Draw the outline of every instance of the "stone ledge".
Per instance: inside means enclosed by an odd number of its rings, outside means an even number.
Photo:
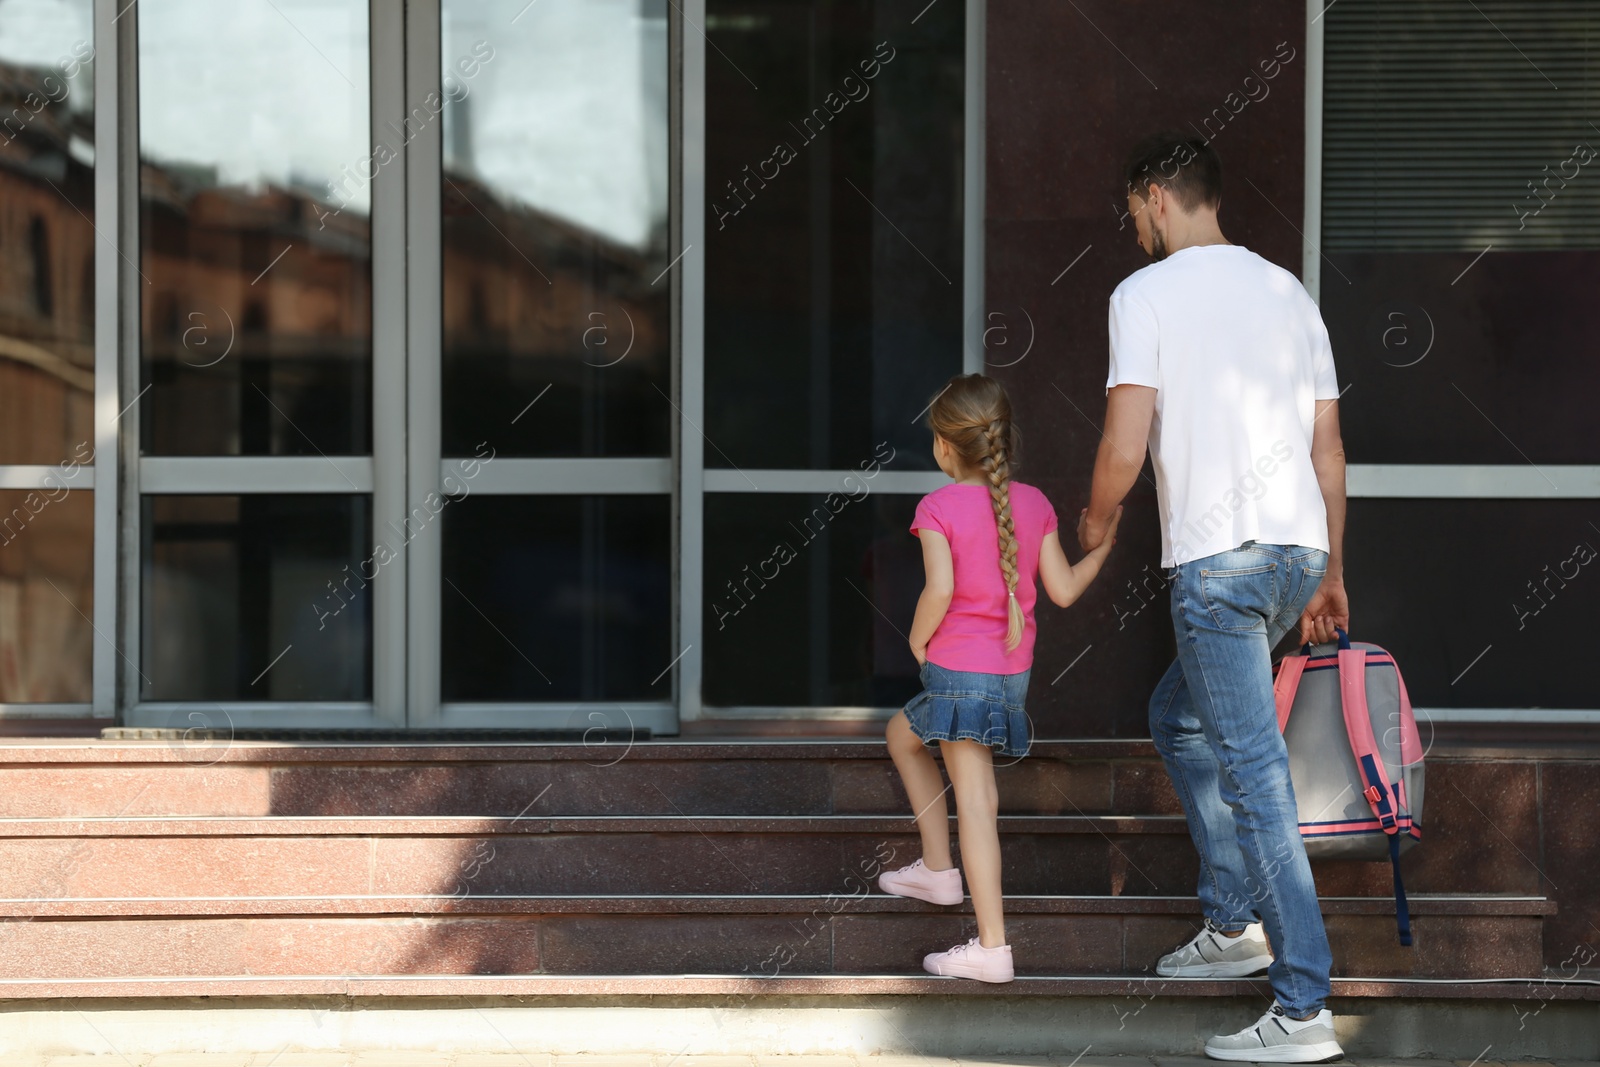
[[[808,894],[742,895],[688,894],[576,895],[390,895],[224,896],[142,898],[0,899],[0,915],[39,918],[97,918],[304,915],[397,916],[448,914],[476,915],[729,914],[797,915],[825,911],[843,899],[849,905],[834,914],[970,915],[970,900],[945,908],[886,894],[841,894],[831,896]],[[1009,896],[1004,899],[1007,915],[1172,915],[1199,918],[1199,904],[1196,898],[1168,896]],[[1413,916],[1544,916],[1557,914],[1557,905],[1549,898],[1521,896],[1422,894],[1408,897]],[[1380,897],[1322,897],[1319,902],[1324,915],[1393,916],[1394,900]]]
[[[610,739],[606,743],[501,741],[384,741],[141,740],[70,736],[19,737],[0,734],[0,764],[158,764],[204,766],[220,763],[315,764],[594,761],[609,765],[623,753],[629,761],[686,761],[740,759],[888,760],[882,737],[709,738],[691,735],[632,741]],[[1526,761],[1600,761],[1600,726],[1585,724],[1484,724],[1432,723],[1427,758],[1435,762]],[[1037,739],[1029,760],[1157,760],[1153,745],[1148,738],[1110,739]],[[87,720],[99,731],[105,720]]]
[[[516,817],[410,816],[192,816],[133,817],[125,816],[0,818],[0,838],[189,837],[459,836],[622,833],[905,834],[913,829],[908,815],[703,815],[623,814],[619,815]],[[1182,815],[1049,815],[1001,815],[999,821],[1001,833],[1188,834]],[[958,818],[952,814],[948,819],[954,829]]]
[[[530,999],[604,998],[609,1004],[624,998],[646,1004],[661,997],[688,1002],[671,1006],[715,1007],[728,997],[871,997],[919,995],[971,998],[1100,997],[1262,997],[1270,994],[1265,980],[1162,979],[1083,976],[1021,977],[1000,986],[951,978],[889,976],[792,976],[763,979],[713,975],[663,976],[428,975],[384,976],[240,976],[206,978],[18,979],[0,981],[0,1000],[126,998],[326,996],[358,998],[517,997],[519,1005],[530,1006]],[[1332,979],[1333,998],[1539,1001],[1600,1001],[1600,980],[1567,981],[1553,978],[1497,980]]]
[[[584,760],[608,763],[618,758],[620,747],[628,760],[831,759],[889,760],[882,739],[840,740],[730,740],[722,741],[660,739],[602,744],[501,742],[451,743],[342,742],[338,743],[240,740],[185,743],[170,740],[32,739],[13,738],[0,745],[0,763],[154,763],[203,766],[218,763],[524,762]],[[1059,759],[1156,759],[1154,748],[1149,739],[1042,740],[1035,742],[1029,758]]]

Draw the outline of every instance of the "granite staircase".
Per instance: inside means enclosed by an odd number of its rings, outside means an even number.
[[[1197,930],[1196,859],[1165,774],[1147,741],[1040,742],[1028,759],[999,769],[1008,925],[1020,981],[1001,988],[922,975],[920,957],[975,933],[969,902],[944,908],[880,894],[874,876],[919,854],[907,804],[881,743],[866,741],[661,741],[626,744],[290,744],[263,742],[39,741],[0,745],[0,912],[0,997],[618,992],[735,992],[751,988],[812,992],[1173,992],[1187,996],[1264,994],[1264,982],[1158,982],[1153,961]],[[1391,993],[1419,980],[1437,997],[1453,982],[1500,980],[1511,991],[1546,976],[1545,924],[1557,909],[1474,812],[1478,764],[1431,763],[1427,839],[1404,860],[1416,946],[1397,946],[1387,864],[1315,864],[1341,995]]]

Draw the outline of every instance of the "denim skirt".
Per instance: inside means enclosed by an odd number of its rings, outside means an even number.
[[[1024,705],[1031,670],[1007,675],[949,670],[927,661],[918,674],[924,688],[903,710],[914,733],[927,744],[938,741],[972,740],[991,747],[1004,756],[1025,756],[1031,744],[1030,723]]]

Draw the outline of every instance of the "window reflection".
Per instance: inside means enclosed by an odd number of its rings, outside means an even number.
[[[371,581],[383,566],[394,566],[392,545],[372,543],[369,496],[307,495],[148,496],[143,500],[143,612],[140,675],[144,700],[304,700],[357,701],[371,699]]]
[[[445,513],[442,600],[443,664],[443,700],[539,701],[666,700],[671,692],[670,546],[670,500],[664,496],[551,496],[531,497],[474,497],[453,502]]]
[[[1384,644],[1404,666],[1410,700],[1419,707],[1595,709],[1596,683],[1582,663],[1600,640],[1600,622],[1593,610],[1595,585],[1600,573],[1600,530],[1593,500],[1411,500],[1366,498],[1351,500],[1346,551],[1351,600],[1360,605],[1362,632],[1386,635]],[[1408,563],[1392,549],[1395,530],[1441,530],[1449,533],[1430,544],[1427,567]],[[1470,568],[1471,582],[1459,579]]]
[[[879,0],[845,5],[819,0],[708,0],[706,28],[713,46],[706,60],[706,435],[719,446],[706,452],[710,466],[850,468],[886,440],[913,466],[933,468],[915,418],[929,396],[962,365],[962,187],[964,72],[963,4],[932,4],[914,22],[903,6]]]
[[[370,228],[371,176],[382,157],[369,128],[367,3],[361,0],[141,0],[135,11],[139,22],[141,244],[143,371],[142,443],[145,453],[172,455],[273,455],[358,454],[370,451],[371,295]]]
[[[445,455],[467,455],[487,437],[503,456],[663,456],[670,450],[670,278],[663,275],[668,265],[667,0],[605,0],[527,5],[526,0],[442,0],[441,60],[443,75],[443,442]]]
[[[54,465],[92,440],[94,294],[93,115],[92,0],[50,0],[46,2],[0,3],[0,203],[6,207],[0,214],[0,463]]]
[[[919,497],[876,493],[817,495],[750,493],[706,496],[705,583],[705,701],[713,706],[897,706],[918,691],[917,665],[905,640],[924,578],[918,541],[907,532]]]
[[[86,702],[90,701],[93,597],[92,568],[93,492],[66,491],[58,479],[48,488],[36,490],[0,490],[0,703]]]

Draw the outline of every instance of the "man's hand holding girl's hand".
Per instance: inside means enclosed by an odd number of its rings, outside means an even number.
[[[1103,558],[1115,543],[1115,535],[1124,509],[1119,505],[1108,521],[1098,522],[1091,522],[1087,508],[1081,511],[1077,529],[1080,546],[1085,553],[1099,552]]]

